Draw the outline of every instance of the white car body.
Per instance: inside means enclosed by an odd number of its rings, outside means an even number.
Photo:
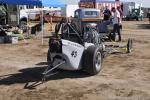
[[[81,68],[81,61],[84,50],[85,49],[84,46],[81,45],[77,43],[62,39],[62,53],[51,53],[51,58],[53,58],[57,55],[58,55],[65,59],[66,63],[62,65],[59,67],[60,69],[69,70],[80,70]],[[62,59],[56,59],[58,60],[54,60],[53,65],[54,66],[58,65],[59,64],[64,60]]]

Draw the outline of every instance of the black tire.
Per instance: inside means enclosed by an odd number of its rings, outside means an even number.
[[[126,21],[129,21],[131,19],[128,17],[126,17]]]
[[[50,63],[51,61],[51,57],[50,50],[48,50],[47,57],[47,62]]]
[[[116,41],[116,34],[114,37],[113,33],[110,33],[108,37],[110,39],[108,40],[115,41]]]
[[[133,42],[132,39],[128,39],[127,48],[127,53],[131,53],[132,51],[133,46]]]
[[[27,22],[25,21],[20,21],[20,25],[18,26],[24,31],[22,32],[27,32]]]
[[[139,21],[139,19],[140,18],[136,17],[136,21]]]
[[[102,58],[103,58],[101,53],[101,49],[98,47],[95,46],[91,46],[87,48],[88,49],[84,51],[83,60],[83,68],[87,73],[91,75],[95,75],[99,73],[101,71],[102,67]]]

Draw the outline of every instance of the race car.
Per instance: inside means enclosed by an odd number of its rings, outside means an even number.
[[[99,32],[97,29],[97,23],[95,22],[86,22],[82,19],[84,21],[77,21],[81,23],[83,22],[82,27],[77,27],[77,22],[75,25],[75,22],[67,22],[66,20],[62,20],[62,22],[58,23],[57,24],[55,28],[55,35],[49,38],[49,47],[47,57],[48,66],[44,72],[43,71],[44,78],[43,76],[43,80],[45,80],[49,73],[53,71],[53,70],[57,68],[59,69],[75,71],[78,70],[82,70],[90,75],[94,75],[98,74],[101,70],[104,57],[106,57],[107,54],[111,54],[114,50],[119,49],[124,50],[128,53],[130,53],[132,49],[132,39],[129,39],[127,45],[123,46],[115,45],[107,45],[104,40],[103,35],[99,34]],[[82,10],[77,10],[76,12],[81,11],[82,11]],[[83,11],[85,11],[87,10],[83,10]]]
[[[47,58],[50,67],[48,68],[52,68],[52,69],[57,67],[58,68],[66,70],[82,70],[86,72],[91,75],[94,75],[99,73],[102,68],[103,55],[103,51],[105,48],[105,47],[98,36],[98,32],[92,26],[88,25],[84,28],[86,28],[86,31],[81,36],[70,23],[66,23],[62,25],[62,34],[58,36],[52,37],[50,39],[49,44],[49,48]],[[47,72],[43,74],[45,74],[49,72],[48,70]]]

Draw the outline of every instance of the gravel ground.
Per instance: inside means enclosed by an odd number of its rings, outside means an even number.
[[[79,71],[75,72],[63,71],[50,77],[46,83],[42,84],[39,83],[40,77],[39,73],[43,71],[46,65],[46,56],[48,48],[48,40],[46,37],[44,40],[44,45],[41,45],[41,38],[37,37],[33,39],[27,40],[27,43],[24,43],[24,41],[20,41],[19,44],[14,45],[8,44],[0,44],[0,89],[0,100],[150,100],[150,51],[149,53],[150,47],[150,25],[145,21],[130,21],[126,22],[123,22],[123,38],[125,42],[129,37],[133,39],[134,45],[134,49],[131,54],[121,53],[117,54],[113,54],[109,56],[104,60],[103,65],[103,69],[98,75],[94,76],[88,76],[84,73]],[[26,88],[27,83],[30,86],[35,83],[36,87]]]

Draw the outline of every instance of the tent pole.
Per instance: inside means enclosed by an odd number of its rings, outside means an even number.
[[[17,13],[18,11],[17,16],[17,25],[19,25],[20,21],[19,22],[20,16],[20,8],[18,4],[17,7]]]
[[[30,27],[29,29],[30,25],[29,19],[30,15],[29,17],[30,13],[30,11],[27,16],[27,25],[28,37],[30,36],[30,31],[29,33]]]
[[[44,18],[43,13],[43,5],[42,8],[42,46],[44,43],[44,38],[43,40],[44,36],[44,21],[43,16]]]

